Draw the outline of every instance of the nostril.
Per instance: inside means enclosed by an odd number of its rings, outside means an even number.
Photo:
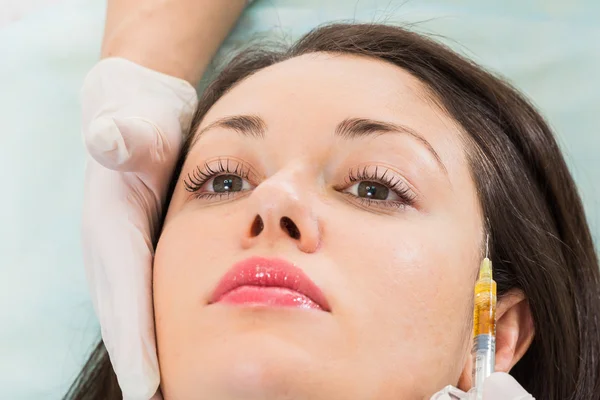
[[[257,215],[254,220],[251,227],[250,233],[251,237],[255,237],[259,235],[263,231],[264,227],[264,224],[262,219],[259,214]]]
[[[290,218],[286,217],[282,217],[280,221],[280,225],[283,230],[288,233],[289,236],[294,239],[300,239],[301,235],[299,230],[296,225]]]

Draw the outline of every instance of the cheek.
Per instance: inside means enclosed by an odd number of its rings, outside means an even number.
[[[472,293],[472,267],[477,264],[475,259],[477,238],[473,229],[452,228],[442,218],[420,217],[401,219],[381,216],[379,221],[368,222],[354,217],[337,215],[337,221],[356,221],[332,226],[328,233],[326,252],[337,258],[338,272],[348,290],[340,291],[339,301],[352,307],[340,307],[362,347],[370,349],[375,364],[382,368],[382,360],[388,360],[387,367],[392,368],[401,360],[401,367],[415,371],[414,379],[431,380],[431,376],[417,378],[419,373],[431,374],[433,367],[446,382],[458,377],[462,368],[460,361],[466,352],[470,335],[469,328]]]
[[[155,280],[161,285],[172,280],[183,280],[190,284],[194,282],[187,282],[186,278],[203,278],[199,281],[195,281],[197,295],[203,295],[199,292],[205,285],[204,280],[216,278],[224,271],[218,270],[227,259],[227,255],[234,249],[239,250],[242,233],[246,227],[241,224],[240,212],[244,210],[238,205],[227,207],[205,207],[201,209],[192,201],[167,216],[166,222],[157,245],[154,267]]]
[[[223,273],[222,266],[232,264],[235,259],[234,251],[239,249],[239,237],[234,234],[241,229],[234,223],[228,214],[210,211],[197,212],[191,207],[180,211],[169,220],[160,236],[155,255],[153,275],[153,291],[157,337],[159,348],[161,354],[168,357],[182,349],[177,348],[184,340],[199,310],[208,300],[212,288]],[[162,368],[164,359],[160,361]]]
[[[202,300],[202,282],[210,278],[210,266],[217,258],[218,252],[211,251],[216,244],[222,249],[224,240],[216,241],[214,228],[208,228],[208,224],[201,222],[194,214],[182,212],[167,225],[161,236],[157,246],[154,265],[154,291],[155,301],[160,306],[162,302],[174,301],[184,296],[194,295],[197,301]],[[220,234],[221,239],[225,238]]]

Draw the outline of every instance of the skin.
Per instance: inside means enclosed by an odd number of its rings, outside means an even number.
[[[203,131],[190,151],[174,193],[156,252],[154,268],[154,304],[163,393],[166,399],[425,399],[447,384],[469,385],[472,301],[474,280],[481,258],[483,219],[467,160],[461,131],[454,121],[434,105],[422,84],[406,71],[382,61],[355,56],[318,54],[304,55],[261,70],[234,87],[210,109],[198,130]],[[252,256],[281,257],[300,267],[322,290],[331,306],[331,312],[282,308],[226,306],[207,302],[220,279],[234,263]],[[203,199],[185,189],[184,182],[197,167],[221,158],[236,166],[241,162],[248,173],[244,190],[223,198]],[[370,178],[375,168],[401,182],[402,189],[414,198],[414,204],[367,203],[356,197],[358,182],[348,182],[349,171],[362,171],[365,165]],[[504,313],[511,318],[507,336],[499,339],[500,347],[513,346],[500,361],[508,371],[529,344],[518,333],[526,309],[518,295],[499,312],[499,333]],[[337,124],[349,118],[369,118],[409,128],[422,138],[405,133],[380,133],[345,139],[335,133]],[[257,115],[266,123],[264,138],[245,135],[223,126],[206,128],[226,116]],[[290,217],[301,231],[300,239],[293,238],[278,226],[282,216]],[[260,214],[266,228],[257,237],[250,234],[252,222]],[[214,189],[210,181],[199,191],[205,193]]]
[[[193,85],[197,84],[220,45],[234,25],[246,5],[246,0],[215,1],[211,0],[108,0],[105,28],[102,45],[101,57],[123,57],[151,69],[186,80]]]

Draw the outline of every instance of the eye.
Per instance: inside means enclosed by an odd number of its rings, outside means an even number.
[[[250,182],[253,178],[252,168],[244,162],[233,159],[223,159],[219,159],[208,162],[201,166],[196,167],[192,172],[188,173],[183,183],[186,190],[191,193],[196,199],[209,200],[219,200],[232,198],[241,192],[245,192],[253,189],[255,187]]]
[[[389,168],[377,166],[365,166],[356,170],[351,169],[345,185],[336,189],[360,204],[365,207],[392,208],[403,208],[407,206],[414,206],[417,198],[416,194],[412,188],[407,184],[400,174]]]
[[[393,201],[399,200],[399,197],[392,191],[388,187],[381,183],[372,181],[362,181],[355,184],[348,188],[347,192],[356,196],[357,197],[367,199],[384,201],[388,200]]]
[[[225,175],[221,175],[211,178],[203,185],[204,192],[224,193],[233,192],[239,192],[245,190],[250,190],[251,186],[249,182],[239,176],[231,174],[227,174]]]

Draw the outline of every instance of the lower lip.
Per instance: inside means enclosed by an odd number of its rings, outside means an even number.
[[[223,295],[217,302],[236,305],[251,306],[286,307],[310,309],[321,309],[320,306],[309,298],[297,292],[287,288],[277,287],[255,286],[241,286]]]

